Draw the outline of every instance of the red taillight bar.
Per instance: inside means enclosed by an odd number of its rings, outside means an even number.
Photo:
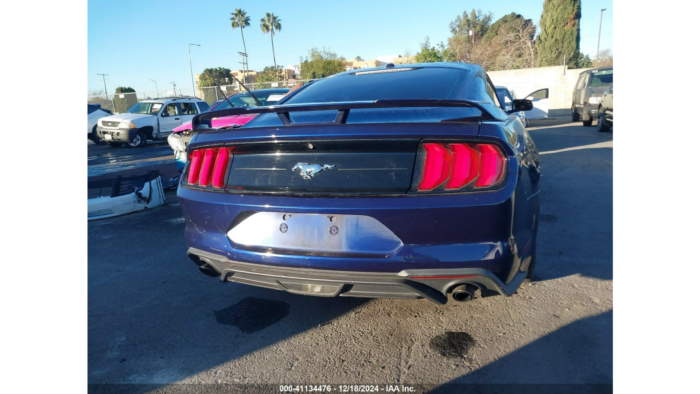
[[[479,164],[480,152],[466,144],[449,144],[450,148],[453,152],[453,160],[450,179],[447,183],[445,188],[449,190],[455,189],[459,189],[470,183],[479,176]]]
[[[479,164],[479,177],[476,182],[475,187],[488,187],[492,186],[498,182],[502,176],[504,165],[504,158],[498,149],[492,145],[484,144],[478,144],[478,148],[481,153],[480,157],[481,157]]]
[[[225,186],[225,176],[229,161],[229,153],[228,149],[224,148],[219,148],[217,152],[213,173],[212,178],[212,186],[215,188],[220,189]]]
[[[444,184],[444,191],[454,191],[466,188],[488,188],[496,185],[503,179],[505,171],[505,156],[497,146],[490,144],[460,143],[444,143],[429,142],[422,145],[425,150],[425,159],[423,166],[422,178],[417,188],[418,191],[423,192],[434,190]]]
[[[194,184],[198,182],[199,176],[202,160],[202,156],[203,150],[195,150],[192,154],[190,160],[190,164],[188,176],[187,180],[189,184]]]
[[[199,176],[199,186],[207,186],[210,184],[212,175],[211,171],[214,159],[214,149],[207,149],[204,151],[203,158],[201,168]]]
[[[427,143],[423,145],[426,151],[426,157],[422,180],[417,189],[423,191],[431,190],[440,185],[448,178],[450,171],[450,165],[452,157],[452,153],[441,144],[433,143]]]
[[[231,158],[233,148],[225,148],[214,148],[194,150],[190,156],[190,164],[187,176],[187,183],[193,185],[197,184],[202,187],[212,187],[216,189],[221,189],[225,187],[226,183],[226,174]]]

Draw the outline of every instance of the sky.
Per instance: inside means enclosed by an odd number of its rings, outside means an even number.
[[[157,82],[160,92],[171,88],[174,81],[177,89],[192,89],[188,51],[189,44],[201,44],[190,48],[194,74],[210,67],[239,69],[243,47],[240,30],[231,28],[230,15],[236,8],[244,8],[251,20],[251,25],[244,30],[250,70],[260,70],[273,64],[270,36],[260,31],[260,20],[266,12],[272,12],[281,19],[282,30],[274,36],[276,63],[283,66],[296,64],[314,47],[325,47],[346,58],[361,57],[368,60],[381,56],[416,53],[427,35],[432,43],[447,42],[450,22],[463,12],[474,8],[493,13],[493,22],[505,15],[515,11],[539,25],[544,0],[454,1],[378,0],[328,1],[229,1],[212,0],[205,2],[170,0],[137,1],[133,0],[118,1],[88,0],[88,91],[104,90],[103,79],[98,73],[106,74],[107,91],[112,94],[117,86],[129,86],[140,92],[155,92]],[[603,13],[600,49],[613,49],[613,13],[612,0],[582,0],[581,37],[580,44],[581,52],[595,59],[601,8],[608,9]]]

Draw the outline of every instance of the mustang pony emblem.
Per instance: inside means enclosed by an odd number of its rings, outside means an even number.
[[[326,169],[331,169],[335,167],[335,165],[330,165],[326,164],[322,166],[318,164],[298,163],[292,168],[292,171],[300,170],[300,174],[303,179],[310,179],[320,172]]]

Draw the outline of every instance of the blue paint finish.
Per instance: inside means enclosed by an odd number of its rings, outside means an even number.
[[[177,192],[186,222],[185,240],[188,246],[224,256],[230,260],[271,266],[366,272],[398,272],[409,269],[483,268],[490,271],[506,284],[514,278],[522,261],[534,252],[539,215],[539,156],[533,141],[515,114],[506,114],[490,98],[484,89],[491,82],[480,67],[468,66],[469,76],[456,100],[480,99],[479,104],[489,112],[490,121],[438,122],[399,123],[394,115],[389,115],[387,123],[323,124],[288,126],[254,127],[254,122],[241,129],[198,134],[190,143],[189,149],[250,143],[276,143],[286,141],[381,140],[418,138],[426,140],[449,140],[497,143],[506,154],[506,182],[497,190],[471,193],[437,194],[408,192],[379,196],[315,196],[260,194],[237,194],[233,191],[221,192],[197,190],[181,186]],[[235,248],[226,234],[235,224],[254,212],[270,212],[351,215],[364,215],[374,218],[396,235],[404,245],[394,253],[380,257],[350,257],[339,255],[326,256],[285,254],[275,251],[266,253],[241,246]],[[275,113],[257,117],[260,126],[266,118],[275,119]],[[374,113],[372,122],[380,122],[380,116]],[[357,242],[374,242],[371,236]],[[279,231],[278,224],[268,231]],[[312,86],[307,89],[306,95],[312,92]]]

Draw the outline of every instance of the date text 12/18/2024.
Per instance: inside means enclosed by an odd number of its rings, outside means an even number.
[[[403,386],[390,385],[386,386],[372,385],[343,385],[339,386],[323,385],[313,385],[311,386],[280,386],[280,393],[414,393],[417,391],[411,386]]]

